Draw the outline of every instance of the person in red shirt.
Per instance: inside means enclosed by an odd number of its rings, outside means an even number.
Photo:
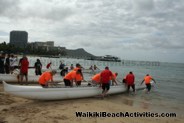
[[[102,88],[103,90],[101,96],[104,97],[106,95],[110,88],[110,81],[112,77],[113,81],[114,81],[113,73],[109,70],[109,67],[105,67],[105,70],[102,71],[100,75],[100,81],[102,84]]]
[[[52,69],[51,66],[52,62],[51,62],[47,64],[46,68],[48,69]]]
[[[20,80],[19,82],[21,82],[21,85],[23,80],[24,75],[27,83],[28,79],[28,72],[29,62],[26,56],[22,56],[24,57],[20,60],[20,78],[19,76]]]
[[[135,77],[133,73],[134,72],[129,72],[129,74],[127,74],[126,78],[127,90],[128,94],[131,86],[132,87],[134,94],[135,92],[135,87],[134,80],[135,82]]]

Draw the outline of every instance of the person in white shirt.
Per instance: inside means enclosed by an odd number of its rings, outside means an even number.
[[[15,56],[12,54],[11,53],[10,62],[10,70],[11,72],[9,73],[13,73],[14,69],[16,69],[16,68],[18,65],[17,61],[18,62],[17,56]]]

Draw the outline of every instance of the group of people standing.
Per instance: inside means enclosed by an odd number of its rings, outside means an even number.
[[[17,63],[18,59],[17,56],[12,55],[14,54],[8,54],[2,53],[0,57],[0,73],[3,74],[13,74],[14,70],[16,69],[20,69],[20,71],[17,76],[18,82],[22,82],[23,80],[23,76],[25,76],[26,80],[27,83],[28,78],[27,76],[29,63],[27,57],[25,55],[20,59],[18,65]]]
[[[24,55],[19,61],[19,63],[18,60],[17,56],[15,56],[12,54],[7,54],[7,55],[4,53],[2,53],[0,57],[0,73],[3,74],[13,74],[14,70],[16,69],[20,69],[20,71],[17,75],[18,82],[22,82],[23,80],[24,75],[27,83],[28,77],[27,75],[28,73],[29,62],[26,56]],[[18,62],[18,64],[16,63]]]
[[[2,74],[6,74],[4,73],[8,74],[12,73],[12,72],[16,67],[17,69],[16,61],[17,63],[17,56],[12,55],[14,54],[9,54],[1,53],[0,56],[0,73]]]
[[[20,84],[24,84],[22,82],[25,75],[25,80],[27,85],[28,78],[28,74],[29,64],[28,57],[27,59],[26,55],[22,55],[24,56],[18,61],[18,57],[13,55],[14,54],[8,54],[2,53],[0,56],[0,74],[15,74],[17,75],[17,79]],[[41,71],[42,65],[39,59],[36,60],[38,61],[36,61],[34,66],[35,70],[35,74],[37,75],[41,75],[42,73]]]

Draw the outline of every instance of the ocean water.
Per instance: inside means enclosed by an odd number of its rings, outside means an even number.
[[[44,67],[45,67],[47,63],[52,62],[52,68],[54,69],[58,69],[60,62],[61,61],[67,65],[68,67],[72,64],[80,63],[84,68],[88,68],[92,65],[96,65],[102,70],[107,66],[114,72],[118,72],[118,78],[117,76],[118,81],[122,81],[123,77],[130,71],[134,72],[135,78],[135,82],[136,84],[140,84],[146,74],[150,74],[156,81],[157,82],[155,86],[152,90],[150,94],[147,94],[143,91],[137,91],[137,95],[128,95],[126,94],[116,95],[107,99],[107,101],[111,101],[115,103],[120,103],[126,104],[132,106],[136,106],[141,107],[145,109],[149,109],[153,111],[162,112],[176,112],[182,114],[183,114],[184,110],[184,64],[182,63],[162,63],[155,61],[151,62],[151,61],[144,62],[146,61],[136,61],[124,60],[121,62],[111,62],[95,61],[79,59],[55,58],[45,58],[41,57],[38,59],[40,59]],[[34,65],[35,62],[38,57],[31,57],[29,58],[30,64],[30,66]],[[85,79],[88,80],[94,75],[89,74],[85,74]],[[33,70],[30,74],[34,74]]]

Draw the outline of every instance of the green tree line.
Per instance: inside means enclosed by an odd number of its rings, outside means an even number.
[[[43,55],[48,56],[46,55],[55,56],[62,55],[62,56],[66,55],[66,52],[58,49],[56,48],[53,49],[48,51],[49,50],[47,50],[43,48],[37,48],[39,49],[34,48],[34,49],[29,45],[28,45],[24,48],[19,47],[15,47],[15,46],[10,44],[6,44],[6,42],[2,42],[4,43],[0,43],[0,51],[3,52],[7,53],[7,54],[11,53],[16,54],[23,54],[38,55]]]

